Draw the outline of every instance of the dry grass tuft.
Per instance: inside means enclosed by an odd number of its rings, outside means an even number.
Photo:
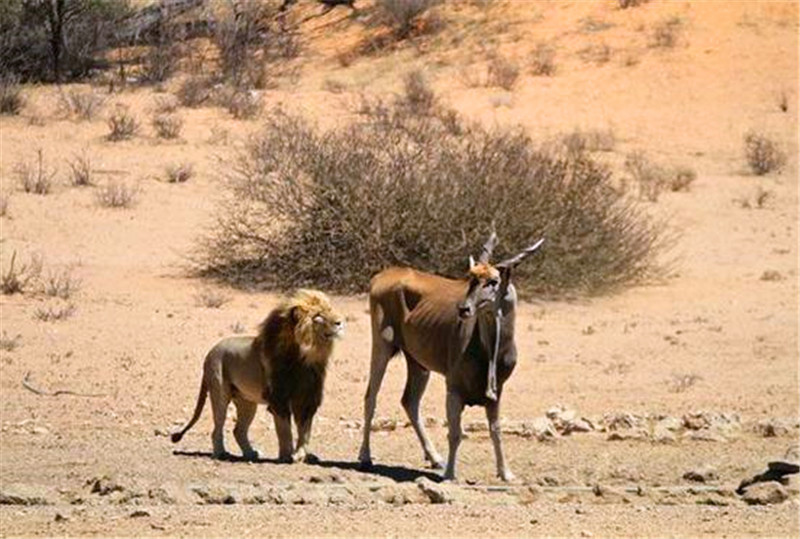
[[[76,311],[75,305],[71,303],[57,304],[52,304],[36,308],[33,316],[38,320],[46,322],[55,321],[63,321],[73,316]]]
[[[19,83],[19,77],[10,73],[0,74],[0,114],[7,115],[18,115],[26,102],[22,93],[22,88]]]
[[[59,94],[59,109],[61,114],[89,121],[94,119],[103,109],[106,103],[106,99],[102,96],[93,90],[80,90],[73,88],[66,92],[61,91]]]
[[[43,149],[37,150],[37,161],[35,165],[27,162],[20,162],[14,167],[14,172],[23,191],[27,193],[32,193],[41,195],[45,195],[51,192],[53,185],[53,180],[56,174],[56,170],[52,168],[44,162]]]
[[[184,183],[192,177],[194,173],[193,164],[186,162],[182,162],[184,163],[172,164],[166,167],[166,178],[169,183]]]
[[[520,72],[518,64],[511,60],[499,54],[495,53],[489,59],[487,74],[487,85],[492,86],[499,87],[510,91],[515,84],[519,76]]]
[[[33,255],[27,264],[16,266],[16,260],[17,252],[13,251],[8,269],[0,275],[0,291],[5,295],[10,295],[18,293],[22,293],[39,280],[42,271],[43,263],[41,256]]]
[[[677,16],[672,16],[661,21],[654,26],[651,33],[649,46],[655,48],[673,48],[678,44],[683,26],[683,20]]]
[[[0,337],[0,350],[11,352],[18,348],[20,344],[22,338],[21,334],[17,334],[17,335],[13,337],[9,337],[5,330]]]
[[[76,187],[94,186],[94,180],[91,163],[91,159],[88,150],[84,149],[81,154],[74,156],[72,160],[68,162],[71,171],[70,180],[71,184]]]
[[[182,118],[176,114],[164,113],[158,113],[151,118],[151,123],[158,137],[164,139],[177,139],[180,135],[184,123]]]
[[[67,300],[80,290],[83,281],[73,275],[72,268],[68,267],[60,270],[51,270],[43,280],[43,291],[45,295],[62,299]]]
[[[393,28],[398,39],[403,39],[409,36],[415,28],[421,16],[426,12],[435,6],[441,3],[441,0],[377,0],[376,5],[387,21]]]
[[[99,205],[110,208],[129,208],[136,204],[139,192],[139,185],[131,185],[119,180],[112,180],[99,188],[96,192],[96,198]]]
[[[129,108],[123,105],[117,105],[114,111],[109,117],[107,121],[109,128],[109,133],[106,138],[110,141],[115,141],[129,140],[135,136],[139,129],[139,121],[130,113]]]
[[[531,73],[536,76],[550,76],[554,75],[556,71],[555,60],[555,49],[550,45],[540,41],[531,54],[530,63],[531,69]]]
[[[786,155],[780,148],[777,142],[764,135],[751,131],[746,134],[744,138],[744,151],[747,162],[752,172],[757,175],[764,175],[774,171],[780,170],[786,163]]]
[[[232,300],[230,296],[220,291],[207,288],[197,291],[194,297],[196,304],[201,307],[217,309]]]

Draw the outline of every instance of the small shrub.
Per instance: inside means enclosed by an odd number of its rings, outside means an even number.
[[[3,272],[0,276],[0,291],[6,295],[10,295],[24,292],[29,286],[38,281],[41,274],[43,264],[40,256],[33,255],[28,263],[17,267],[15,264],[17,254],[15,250],[12,254],[8,270]]]
[[[186,162],[182,163],[169,165],[166,169],[167,182],[171,183],[183,183],[189,180],[193,175],[193,167],[191,163]]]
[[[514,62],[498,54],[493,54],[489,60],[487,75],[487,85],[500,87],[506,90],[511,90],[519,77],[519,66]]]
[[[65,304],[49,305],[37,308],[34,313],[35,318],[41,321],[47,322],[52,321],[63,321],[73,316],[76,311],[75,305],[71,303],[67,303]]]
[[[104,207],[113,208],[129,208],[133,206],[137,199],[139,191],[138,186],[132,186],[124,182],[117,180],[111,180],[96,191],[96,197],[99,204]]]
[[[649,0],[619,0],[619,5],[621,9],[626,9],[630,7],[635,7],[643,4],[647,2]]]
[[[73,88],[66,92],[61,91],[59,95],[59,108],[62,114],[69,116],[75,117],[81,120],[92,120],[100,113],[105,106],[106,99],[92,90],[80,90]]]
[[[217,309],[231,300],[230,296],[222,292],[211,289],[202,289],[195,294],[195,301],[198,306],[209,308]]]
[[[211,127],[209,136],[207,142],[211,145],[225,145],[228,143],[230,135],[228,130],[224,128],[217,125]]]
[[[433,90],[420,70],[414,70],[405,75],[403,87],[404,93],[397,97],[396,104],[398,108],[401,108],[414,115],[419,115],[430,114],[437,105],[437,99]]]
[[[15,350],[19,345],[22,337],[21,334],[17,334],[14,338],[8,336],[5,330],[0,337],[0,350],[11,352]]]
[[[441,2],[441,0],[377,0],[377,6],[395,29],[396,35],[400,40],[409,36],[414,28],[417,21],[424,13]]]
[[[67,300],[80,289],[82,283],[80,279],[73,276],[71,267],[55,271],[49,271],[43,282],[43,291],[45,295],[62,299]]]
[[[672,48],[676,46],[679,39],[682,26],[682,21],[680,17],[675,16],[666,19],[656,24],[651,32],[650,46],[656,48]]]
[[[775,270],[766,270],[761,274],[760,280],[765,281],[779,281],[783,280],[783,275],[779,271]]]
[[[175,114],[162,113],[154,115],[151,121],[152,126],[155,130],[158,137],[164,139],[175,139],[179,137],[183,126],[183,119],[179,116]]]
[[[110,141],[130,140],[138,131],[139,127],[139,122],[129,111],[128,107],[121,105],[117,105],[114,111],[109,117],[107,121],[109,128],[109,133],[106,138]]]
[[[703,380],[702,376],[692,373],[687,374],[673,374],[668,382],[669,391],[675,393],[682,393],[690,389],[698,382]]]
[[[598,44],[590,45],[580,50],[578,54],[583,61],[601,65],[609,62],[611,58],[611,49],[606,43],[602,43]]]
[[[263,106],[260,94],[256,91],[229,87],[219,91],[217,101],[220,105],[225,107],[235,119],[251,119],[257,116],[261,113]]]
[[[57,170],[50,168],[44,161],[43,152],[40,148],[37,152],[38,156],[37,163],[33,165],[27,162],[18,163],[15,167],[15,172],[23,192],[45,195],[51,192],[53,185],[53,179]]]
[[[755,197],[755,204],[758,209],[763,209],[766,205],[768,201],[773,197],[772,191],[767,190],[759,186],[757,189]]]
[[[781,169],[784,165],[786,161],[786,154],[781,150],[776,142],[764,135],[753,132],[748,132],[744,138],[744,153],[749,166],[753,173],[757,175],[763,175]]]
[[[23,107],[25,102],[19,82],[19,77],[10,73],[0,74],[0,114],[11,115],[18,115]]]
[[[159,95],[154,98],[154,103],[152,110],[157,114],[171,114],[176,112],[180,104],[176,96],[170,95]]]
[[[697,174],[695,170],[686,166],[681,166],[674,169],[671,173],[668,181],[668,185],[671,191],[676,192],[684,191],[688,192],[692,183],[696,180]]]
[[[209,78],[205,77],[192,76],[183,81],[178,90],[176,96],[181,105],[188,107],[195,108],[207,103],[212,98],[214,82]]]
[[[85,150],[79,155],[75,155],[72,160],[68,162],[71,171],[70,180],[72,185],[76,187],[82,187],[94,185],[94,181],[90,156],[87,150]]]
[[[616,136],[611,128],[603,130],[597,129],[583,131],[578,129],[563,136],[561,142],[566,150],[568,157],[577,158],[585,152],[608,152],[613,151],[616,143]]]
[[[555,49],[546,43],[538,43],[531,55],[531,73],[536,76],[551,76],[556,72],[555,61]]]
[[[166,35],[161,38],[159,42],[149,48],[143,59],[141,74],[141,82],[153,84],[162,83],[168,80],[177,71],[182,54],[182,49],[175,41],[175,36]]]
[[[641,151],[636,151],[627,156],[624,164],[625,168],[639,188],[639,197],[653,202],[657,201],[660,194],[666,182],[668,174],[664,169],[654,163]]]

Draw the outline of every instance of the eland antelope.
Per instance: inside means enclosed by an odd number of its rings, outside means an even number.
[[[483,247],[477,262],[471,256],[468,279],[454,280],[408,268],[390,267],[373,276],[370,287],[370,309],[372,328],[372,350],[369,382],[365,396],[363,438],[358,459],[363,468],[371,466],[370,431],[378,393],[389,360],[402,350],[407,364],[407,377],[402,404],[421,443],[425,458],[434,468],[444,468],[444,462],[433,446],[421,421],[420,403],[432,370],[445,376],[447,391],[446,404],[449,450],[444,479],[456,478],[456,454],[461,438],[461,415],[465,405],[480,405],[485,407],[496,460],[498,477],[507,482],[514,478],[505,461],[500,440],[499,407],[503,384],[513,371],[516,361],[514,326],[517,297],[511,278],[513,268],[542,245],[543,238],[513,257],[493,266],[489,262],[498,237],[493,233]]]

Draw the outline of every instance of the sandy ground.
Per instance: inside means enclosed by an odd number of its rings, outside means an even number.
[[[27,88],[29,100],[22,116],[0,118],[0,172],[3,193],[10,193],[8,214],[0,219],[0,258],[5,272],[15,251],[20,262],[39,252],[47,272],[69,268],[82,287],[68,302],[33,293],[0,296],[3,341],[18,339],[0,352],[0,494],[25,492],[32,505],[0,504],[0,535],[247,536],[798,536],[796,482],[788,500],[774,505],[747,505],[732,489],[798,444],[798,4],[794,2],[654,2],[623,12],[612,2],[499,3],[494,7],[456,6],[445,12],[445,28],[414,47],[401,47],[342,66],[332,59],[353,48],[366,31],[340,11],[304,24],[308,45],[298,78],[264,94],[265,103],[302,109],[324,126],[341,121],[360,91],[383,95],[398,89],[406,68],[423,67],[440,95],[458,110],[487,123],[522,123],[537,139],[580,129],[612,129],[618,140],[613,152],[601,155],[620,175],[625,153],[640,148],[664,165],[689,165],[699,173],[689,193],[665,193],[647,208],[680,234],[669,279],[606,297],[520,304],[517,325],[520,362],[503,395],[507,458],[519,480],[506,489],[495,477],[492,452],[480,409],[468,409],[463,420],[473,427],[460,452],[460,483],[443,487],[449,503],[433,505],[415,480],[437,477],[424,467],[421,451],[399,405],[405,374],[402,360],[390,365],[376,413],[386,427],[374,434],[373,451],[378,466],[371,474],[356,470],[362,400],[368,372],[369,320],[365,296],[333,298],[349,325],[335,352],[312,443],[321,464],[277,465],[274,428],[261,410],[250,434],[265,458],[256,463],[211,461],[209,411],[176,448],[165,435],[187,420],[194,406],[203,356],[215,341],[241,327],[250,332],[279,299],[275,294],[229,290],[186,276],[185,256],[204,227],[211,227],[224,164],[259,122],[235,121],[219,108],[181,109],[186,124],[179,142],[159,142],[146,122],[156,94],[148,88],[111,95],[110,101],[126,103],[144,121],[140,135],[130,141],[108,143],[103,119],[81,122],[58,116],[54,87]],[[464,84],[464,69],[481,72],[486,50],[495,50],[522,63],[540,40],[555,46],[557,71],[554,77],[536,77],[524,72],[511,92]],[[86,148],[102,183],[115,178],[139,187],[137,204],[131,209],[107,209],[96,204],[96,189],[68,187],[66,160]],[[784,147],[790,159],[782,172],[760,177],[749,175],[742,154],[742,136],[751,128],[771,135]],[[599,426],[591,432],[546,437],[517,432],[512,427],[539,418],[559,404]],[[57,171],[55,192],[45,196],[21,193],[12,172],[17,162],[34,159],[37,148]],[[443,381],[435,377],[422,404],[438,449],[446,448]],[[681,19],[679,43],[667,50],[647,46],[651,27],[673,15]],[[715,436],[696,435],[681,421],[697,411],[724,415],[729,424]],[[608,423],[615,414],[629,414],[645,423],[645,434],[611,442]],[[166,165],[190,161],[196,173],[185,185],[164,182]],[[39,396],[21,386],[27,372],[36,388],[100,394],[104,396]],[[64,321],[41,321],[35,313],[71,302],[76,312]],[[208,289],[230,299],[216,310],[199,305],[195,296]],[[679,422],[669,438],[658,440],[652,427],[666,416]],[[699,485],[683,478],[685,471],[712,466],[715,475]],[[584,61],[584,48],[608,45],[609,61]],[[210,141],[212,131],[228,133],[228,142]],[[758,192],[769,192],[763,207],[756,208]],[[788,111],[778,109],[780,95],[787,95]]]

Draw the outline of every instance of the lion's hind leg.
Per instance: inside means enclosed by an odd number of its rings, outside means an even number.
[[[233,430],[234,436],[238,444],[242,451],[243,457],[247,460],[257,460],[259,456],[259,452],[252,448],[248,438],[248,431],[256,414],[257,408],[257,404],[240,397],[236,397],[234,401],[237,411],[236,425]]]
[[[224,460],[229,459],[231,455],[225,450],[224,441],[224,425],[226,418],[228,407],[232,397],[230,391],[222,382],[222,372],[210,374],[214,377],[219,377],[214,382],[209,384],[209,393],[213,415],[214,427],[212,434],[212,457],[216,459],[220,459]]]

